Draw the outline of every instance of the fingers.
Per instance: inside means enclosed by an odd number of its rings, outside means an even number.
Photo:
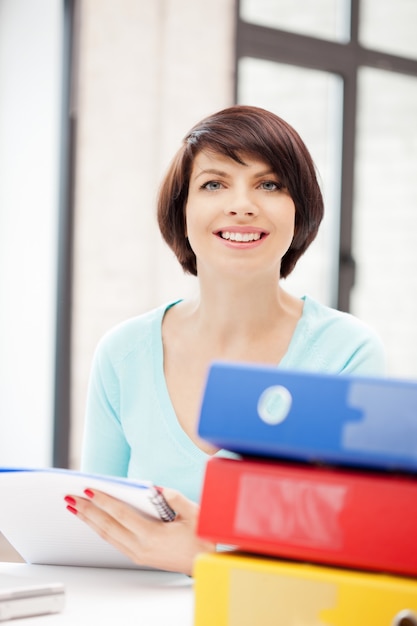
[[[193,561],[197,553],[213,550],[214,544],[200,540],[196,534],[199,507],[177,491],[163,488],[162,492],[168,503],[176,511],[176,517],[173,522],[166,523],[159,520],[146,518],[131,506],[99,491],[85,491],[86,498],[71,496],[66,496],[67,508],[88,525],[103,538],[125,554],[137,564],[160,569],[192,574]]]
[[[147,518],[132,506],[116,498],[97,490],[86,489],[84,492],[88,499],[81,499],[81,504],[83,510],[97,512],[95,509],[99,509],[103,513],[117,521],[119,525],[135,532],[139,523],[143,529],[152,525],[153,521]]]
[[[127,530],[119,525],[116,520],[87,501],[80,498],[75,499],[71,497],[65,497],[66,502],[74,501],[66,507],[71,513],[75,514],[80,521],[84,522],[104,540],[113,545],[115,548],[124,553],[134,561],[135,554],[129,546],[130,544],[126,537]]]
[[[91,491],[86,489],[87,498],[66,495],[67,509],[90,527],[102,538],[124,553],[136,563],[145,566],[148,552],[152,551],[154,534],[149,527],[155,524],[163,524],[160,522],[146,519],[129,505],[97,490]]]

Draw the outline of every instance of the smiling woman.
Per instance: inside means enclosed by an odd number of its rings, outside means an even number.
[[[158,203],[158,221],[163,236],[185,271],[198,277],[199,293],[196,298],[165,303],[155,310],[120,324],[103,338],[97,349],[90,379],[82,463],[84,471],[150,480],[159,486],[177,518],[168,524],[143,518],[123,503],[91,489],[82,498],[67,494],[68,509],[138,564],[191,574],[196,553],[215,548],[195,536],[204,467],[210,455],[229,456],[229,452],[215,448],[197,436],[197,419],[208,369],[213,360],[271,364],[281,368],[345,374],[384,374],[384,351],[379,339],[371,329],[352,316],[321,305],[308,296],[297,298],[285,291],[280,279],[289,275],[316,235],[324,212],[322,198],[310,154],[296,131],[278,116],[256,107],[232,106],[201,121],[186,136],[161,185]]]
[[[185,207],[187,240],[196,258],[196,269],[201,283],[204,279],[204,271],[206,260],[209,266],[216,260],[225,264],[223,270],[225,274],[241,268],[246,274],[249,270],[249,263],[264,264],[269,262],[276,281],[281,272],[281,260],[291,245],[294,235],[295,205],[287,189],[280,181],[278,176],[265,161],[243,154],[239,155],[239,161],[204,149],[195,156],[190,179],[187,202]],[[243,256],[236,254],[238,250],[246,252]],[[213,256],[206,258],[206,253]]]
[[[160,229],[168,245],[172,247],[185,271],[197,275],[195,255],[183,236],[185,220],[185,203],[190,182],[190,173],[197,155],[224,157],[221,162],[233,162],[245,166],[244,158],[250,157],[267,166],[267,171],[260,174],[273,174],[274,182],[279,187],[284,186],[296,206],[295,235],[289,250],[282,260],[280,273],[283,278],[290,274],[298,260],[315,238],[323,215],[323,199],[316,175],[315,167],[307,148],[296,131],[286,122],[272,113],[257,107],[238,106],[225,109],[195,125],[186,137],[182,146],[176,155],[161,187],[158,206],[158,216]],[[207,164],[208,174],[219,173],[214,165]]]

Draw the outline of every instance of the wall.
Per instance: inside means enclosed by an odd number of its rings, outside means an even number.
[[[52,458],[52,440],[55,331],[56,265],[61,86],[62,6],[55,0],[0,0],[0,315],[0,465],[50,465]]]
[[[154,0],[148,3],[135,0],[82,0],[78,77],[78,110],[73,331],[71,465],[78,468],[87,382],[94,349],[101,335],[115,323],[146,310],[168,299],[186,295],[194,289],[194,279],[185,277],[176,260],[160,239],[155,216],[155,198],[159,180],[187,130],[203,116],[233,103],[234,0]]]

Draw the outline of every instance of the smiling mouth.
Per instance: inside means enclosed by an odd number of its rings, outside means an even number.
[[[260,232],[245,233],[228,231],[221,231],[217,233],[220,238],[227,240],[237,242],[245,242],[243,243],[259,240],[264,234]]]

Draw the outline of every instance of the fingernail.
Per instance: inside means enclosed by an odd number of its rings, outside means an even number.
[[[94,493],[93,491],[89,489],[85,489],[84,492],[84,493],[88,498],[92,498],[94,497]]]
[[[75,515],[79,514],[78,513],[77,509],[70,505],[69,504],[66,508],[68,511]]]
[[[69,496],[65,496],[64,500],[70,505],[74,506],[76,505],[76,501],[73,497]]]

